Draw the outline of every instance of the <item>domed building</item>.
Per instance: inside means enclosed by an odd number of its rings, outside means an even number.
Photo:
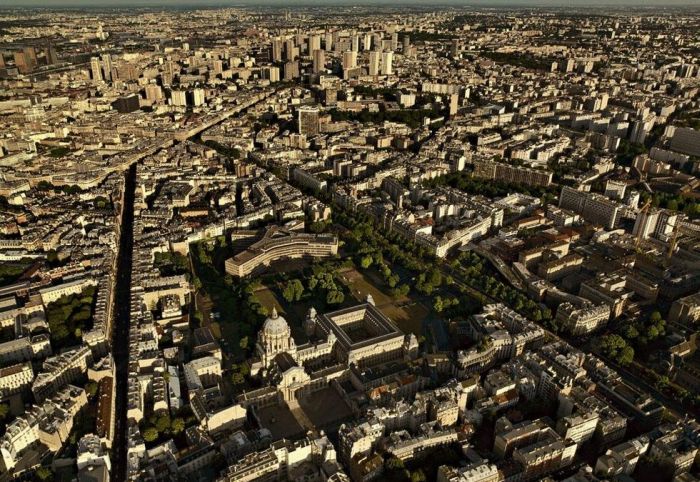
[[[261,376],[269,386],[275,387],[282,400],[290,402],[327,387],[333,379],[347,379],[352,365],[361,370],[376,365],[398,360],[413,359],[417,356],[418,344],[414,334],[404,335],[395,324],[376,308],[370,295],[366,303],[320,315],[312,306],[303,321],[303,328],[310,341],[297,346],[292,336],[292,331],[286,320],[273,308],[259,333],[256,348],[256,358],[251,365],[251,376]],[[245,402],[252,404],[267,404],[276,397],[269,391],[258,391],[260,399],[250,398]]]
[[[281,353],[286,353],[293,356],[296,352],[296,345],[291,334],[291,329],[285,319],[278,314],[277,310],[273,307],[271,314],[265,321],[258,340],[256,350],[263,367],[268,368],[276,356]]]

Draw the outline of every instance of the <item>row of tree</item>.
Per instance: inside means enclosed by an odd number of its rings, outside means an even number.
[[[384,281],[389,288],[392,289],[396,288],[400,280],[400,278],[398,274],[393,273],[391,269],[385,261],[384,262],[383,255],[378,251],[377,251],[363,255],[360,260],[360,265],[363,269],[367,269],[374,265],[375,265],[377,270],[383,277]]]
[[[520,67],[536,70],[546,71],[549,72],[553,61],[550,59],[536,57],[533,55],[520,52],[507,53],[505,52],[488,52],[484,51],[479,53],[480,56],[487,58],[501,64],[507,64]]]
[[[424,248],[393,233],[386,234],[375,228],[372,220],[364,212],[357,212],[350,216],[339,207],[334,212],[334,219],[349,229],[350,233],[345,240],[349,250],[361,253],[372,253],[374,263],[374,253],[379,253],[393,262],[400,265],[416,277],[415,289],[422,294],[432,294],[445,283],[451,285],[454,281],[451,276],[444,276],[435,263],[435,258]],[[547,308],[542,307],[518,290],[503,283],[486,267],[486,261],[474,252],[464,252],[453,264],[453,268],[459,268],[462,281],[466,284],[505,304],[522,314],[535,321],[544,323],[551,328],[555,328],[551,311]],[[411,288],[407,285],[401,285],[397,295],[407,295]],[[474,310],[474,303],[465,303],[465,309],[469,311]],[[453,305],[440,302],[444,311],[450,309]],[[459,316],[458,309],[445,314]],[[369,265],[369,260],[363,257],[360,261],[365,260],[365,264]],[[465,294],[464,298],[472,298]]]
[[[430,295],[443,284],[443,278],[442,274],[438,268],[432,267],[426,272],[419,274],[416,280],[416,287],[417,291],[423,294]]]
[[[503,197],[515,192],[533,196],[539,198],[544,198],[550,200],[555,198],[558,193],[558,187],[553,185],[549,186],[534,186],[517,183],[509,183],[473,177],[471,173],[466,171],[458,171],[449,173],[425,182],[427,187],[448,186],[470,194],[478,194],[493,198]]]
[[[455,307],[460,304],[460,300],[456,296],[448,297],[443,297],[439,295],[434,298],[433,307],[436,312],[441,313],[446,310],[454,306]]]
[[[351,231],[344,236],[348,251],[355,253],[381,253],[383,259],[389,260],[392,264],[401,266],[408,271],[415,275],[427,271],[434,258],[426,248],[419,246],[395,233],[383,233],[376,226],[368,214],[362,211],[349,214],[340,206],[334,205],[334,220]]]
[[[463,281],[484,294],[501,302],[525,316],[537,322],[541,322],[551,330],[558,331],[559,327],[555,325],[551,310],[538,304],[520,291],[502,282],[486,268],[486,261],[474,252],[465,252],[460,255],[455,265],[459,265]]]
[[[386,121],[404,124],[412,128],[417,128],[421,126],[425,117],[432,119],[440,118],[443,114],[439,109],[413,109],[391,110],[381,110],[374,112],[365,109],[359,112],[347,111],[341,111],[333,108],[330,112],[332,122],[355,121],[365,124],[372,123],[377,124],[381,124]]]

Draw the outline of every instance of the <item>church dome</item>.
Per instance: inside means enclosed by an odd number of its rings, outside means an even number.
[[[265,335],[275,335],[288,334],[290,329],[285,319],[277,313],[276,309],[273,307],[271,315],[265,321],[263,327],[263,331]]]

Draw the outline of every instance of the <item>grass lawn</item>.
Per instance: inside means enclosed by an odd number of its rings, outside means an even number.
[[[423,332],[423,323],[432,311],[422,303],[414,300],[409,296],[394,298],[380,287],[382,282],[379,274],[372,270],[360,271],[354,268],[350,268],[341,271],[340,278],[358,302],[365,302],[368,294],[372,295],[376,306],[402,330],[407,333],[411,332],[419,337]]]
[[[8,285],[16,281],[32,263],[26,262],[21,261],[19,262],[6,262],[0,264],[0,286]]]
[[[423,333],[424,323],[431,313],[432,310],[427,307],[422,303],[409,301],[405,303],[395,303],[380,307],[380,310],[388,317],[395,322],[398,327],[406,333],[412,333],[419,338]]]
[[[202,290],[199,290],[196,295],[195,300],[195,306],[197,310],[201,313],[202,317],[202,326],[207,326],[211,321],[212,317],[212,313],[213,303],[210,297],[207,293]]]
[[[309,340],[303,328],[303,322],[314,300],[307,291],[301,300],[290,303],[283,298],[277,287],[271,287],[263,284],[255,293],[261,304],[271,312],[273,305],[280,315],[284,317],[292,330],[292,335],[298,344],[304,343]],[[318,305],[316,309],[321,309]]]
[[[222,339],[222,331],[220,326],[218,322],[213,322],[208,325],[208,326],[212,333],[215,339],[220,340]]]
[[[354,298],[361,302],[366,301],[367,295],[371,294],[377,306],[382,306],[402,299],[396,300],[379,288],[378,289],[376,280],[372,280],[369,275],[360,272],[354,268],[351,268],[341,271],[340,278],[349,289]],[[407,298],[403,298],[404,302]]]
[[[281,314],[285,314],[286,312],[284,308],[273,291],[268,287],[263,285],[255,291],[255,294],[259,300],[261,304],[271,312],[273,307]]]

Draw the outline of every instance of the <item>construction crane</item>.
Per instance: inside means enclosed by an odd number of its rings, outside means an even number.
[[[675,250],[676,245],[677,243],[679,231],[679,226],[677,222],[673,229],[671,237],[669,241],[669,246],[666,258],[668,262],[672,256]]]
[[[666,258],[668,261],[672,257],[677,245],[679,234],[698,235],[693,230],[689,230],[684,227],[677,221],[674,226],[671,236],[669,240],[669,246]]]
[[[651,205],[651,199],[650,199],[646,201],[646,202],[640,210],[638,214],[638,219],[640,214],[642,214],[646,215],[648,212]],[[635,249],[638,249],[641,242],[643,230],[641,225],[640,228],[637,233],[635,243]]]

